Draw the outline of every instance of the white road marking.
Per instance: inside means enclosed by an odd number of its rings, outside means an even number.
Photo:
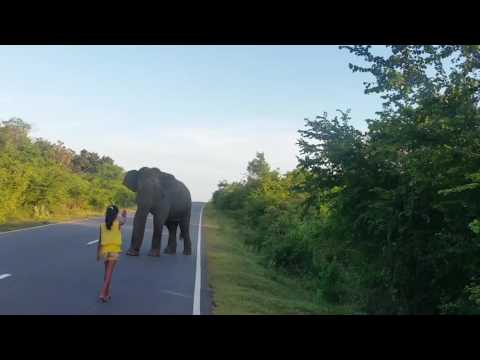
[[[1,274],[0,276],[0,280],[2,280],[11,276],[12,276],[11,274],[7,273],[5,274]]]
[[[100,240],[96,239],[98,240],[94,240],[87,243],[87,247],[89,245],[91,245],[98,242]]]
[[[196,272],[194,292],[193,315],[200,315],[200,300],[201,278],[201,239],[202,221],[202,217],[204,206],[201,209],[200,213],[197,242],[196,263]]]
[[[191,296],[184,294],[172,291],[166,290],[162,290],[163,293],[165,293],[173,295],[187,298],[191,298]]]

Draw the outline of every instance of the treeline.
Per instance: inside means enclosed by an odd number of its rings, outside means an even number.
[[[39,219],[46,218],[58,214],[74,214],[88,210],[100,210],[112,201],[121,206],[130,206],[134,204],[134,194],[122,185],[124,170],[115,164],[111,158],[83,150],[78,154],[64,146],[62,142],[52,143],[44,139],[32,139],[29,135],[31,128],[29,124],[18,118],[13,118],[0,124],[0,222],[24,218]]]
[[[367,313],[384,314],[480,314],[480,116],[479,107],[480,85],[480,46],[391,46],[392,54],[387,57],[375,56],[369,46],[343,47],[364,59],[367,65],[363,67],[350,64],[351,70],[371,73],[375,80],[366,84],[366,93],[379,93],[385,101],[383,109],[377,113],[376,118],[368,120],[368,131],[362,132],[349,125],[350,116],[348,111],[332,118],[325,114],[312,120],[306,119],[305,129],[299,130],[300,157],[297,169],[283,175],[271,170],[263,155],[259,154],[248,165],[248,175],[241,182],[221,182],[212,199],[216,207],[232,214],[249,232],[248,243],[266,256],[271,265],[315,282],[319,295],[334,302],[354,304]]]

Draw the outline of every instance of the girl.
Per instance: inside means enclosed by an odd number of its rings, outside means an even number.
[[[110,293],[110,286],[113,270],[118,260],[121,249],[122,240],[121,227],[126,221],[127,213],[125,209],[122,211],[121,218],[117,219],[119,211],[118,206],[112,205],[106,209],[105,221],[106,222],[100,225],[100,235],[97,250],[97,261],[103,258],[105,265],[104,283],[99,297],[100,301],[105,302],[111,298]]]

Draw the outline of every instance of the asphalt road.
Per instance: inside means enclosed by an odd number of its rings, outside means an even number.
[[[163,255],[163,248],[167,245],[168,231],[164,226],[162,241],[162,255],[157,258],[147,256],[153,231],[152,216],[148,218],[143,245],[139,257],[131,257],[122,254],[113,274],[111,288],[112,300],[107,303],[99,303],[98,296],[103,280],[104,263],[96,261],[96,251],[100,219],[52,225],[12,232],[0,233],[0,314],[17,314],[100,315],[116,314],[133,315],[196,315],[209,313],[209,300],[206,282],[206,261],[202,247],[199,264],[197,264],[198,242],[200,215],[204,203],[193,203],[190,230],[192,241],[192,256],[183,256],[183,242],[178,240],[177,255]],[[133,214],[129,214],[128,222],[123,227],[123,251],[128,250],[133,224]]]

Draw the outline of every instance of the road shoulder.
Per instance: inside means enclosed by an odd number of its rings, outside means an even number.
[[[246,247],[241,234],[233,221],[213,208],[212,204],[208,203],[204,212],[204,227],[208,261],[208,282],[213,291],[212,302],[212,313],[216,315],[249,314],[267,315],[302,314],[341,314],[350,313],[349,309],[339,306],[328,304],[317,298],[314,291],[310,290],[298,279],[282,274],[266,266],[261,256]]]

